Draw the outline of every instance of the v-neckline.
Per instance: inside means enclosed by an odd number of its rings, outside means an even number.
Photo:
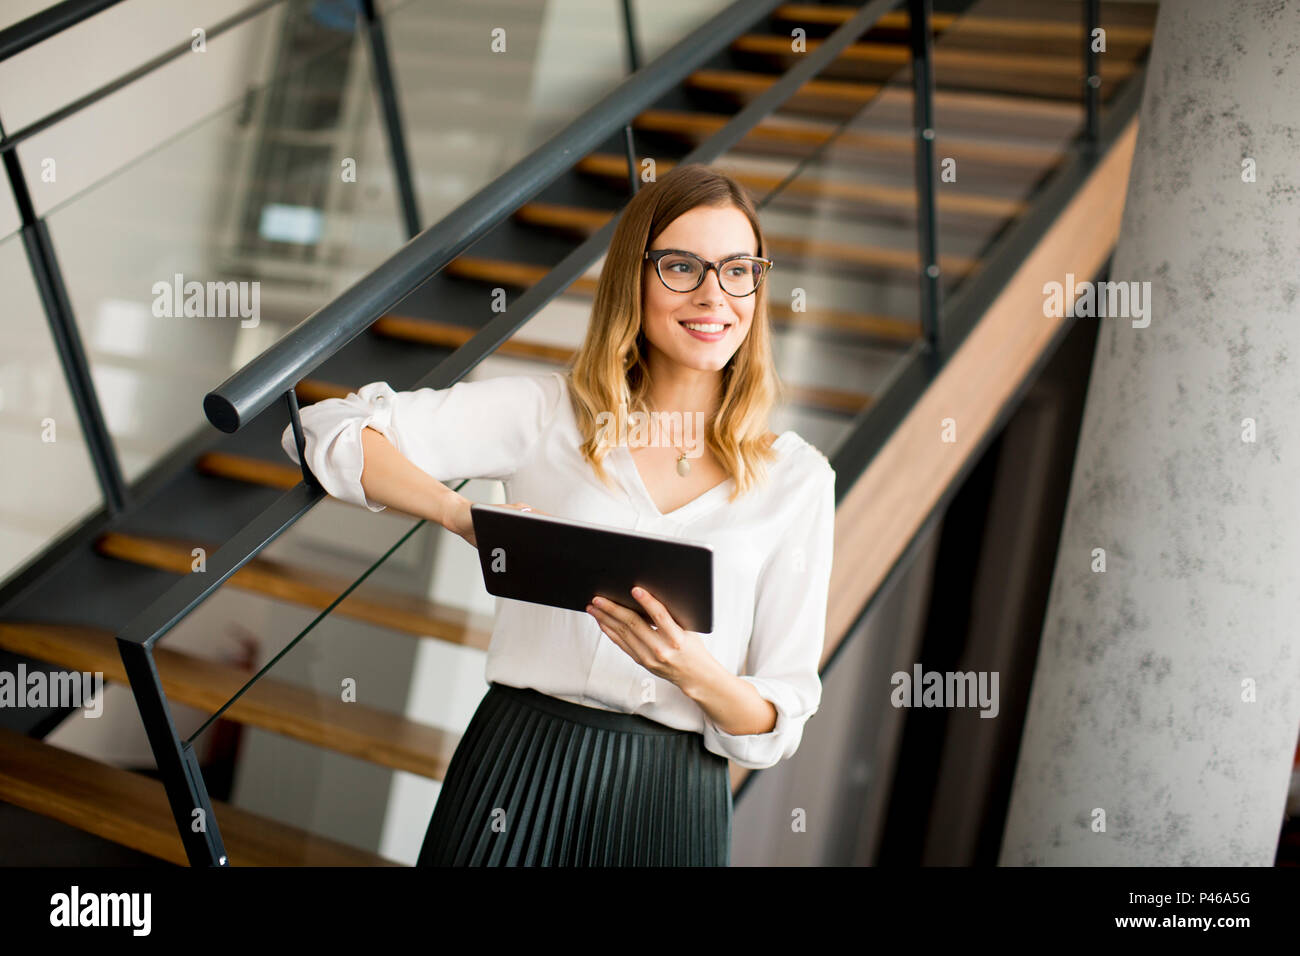
[[[619,445],[614,448],[614,453],[619,455],[632,484],[656,518],[670,518],[677,520],[693,516],[716,501],[724,493],[729,493],[735,479],[730,476],[675,509],[665,513],[659,509],[642,477],[628,446]],[[787,431],[777,436],[771,445],[775,449],[781,450],[795,432]]]

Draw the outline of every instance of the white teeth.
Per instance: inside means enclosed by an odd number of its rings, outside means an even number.
[[[706,333],[714,333],[722,331],[726,326],[722,324],[683,323],[682,324],[689,329]]]

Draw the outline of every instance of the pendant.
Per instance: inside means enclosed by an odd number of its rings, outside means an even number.
[[[688,477],[690,470],[690,464],[683,452],[676,463],[677,473],[682,477]]]

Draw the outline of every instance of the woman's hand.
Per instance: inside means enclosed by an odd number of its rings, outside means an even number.
[[[447,529],[460,536],[471,545],[477,548],[470,509],[474,502],[456,493],[454,498],[451,502],[445,519],[441,522]],[[546,514],[521,502],[504,505],[506,507],[538,514]]]
[[[599,597],[594,597],[587,610],[595,619],[603,632],[629,656],[652,674],[678,685],[685,692],[687,687],[719,665],[697,632],[683,630],[673,619],[662,604],[642,588],[634,588],[632,594],[651,618],[653,624],[647,622],[636,610]]]

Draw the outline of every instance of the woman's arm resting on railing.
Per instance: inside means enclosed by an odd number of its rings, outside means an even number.
[[[408,514],[431,520],[475,544],[469,510],[472,502],[423,471],[404,456],[376,429],[368,426],[362,429],[361,437],[364,459],[360,482],[367,498],[376,504],[394,508]]]
[[[473,477],[507,481],[527,461],[565,392],[559,373],[524,376],[507,376],[457,384],[442,390],[427,388],[396,393],[386,382],[372,382],[344,398],[325,399],[301,409],[305,459],[309,470],[332,497],[378,512],[388,507],[436,522],[475,544],[468,500],[443,484]],[[281,445],[291,460],[299,461],[293,428],[288,425],[282,433]]]

